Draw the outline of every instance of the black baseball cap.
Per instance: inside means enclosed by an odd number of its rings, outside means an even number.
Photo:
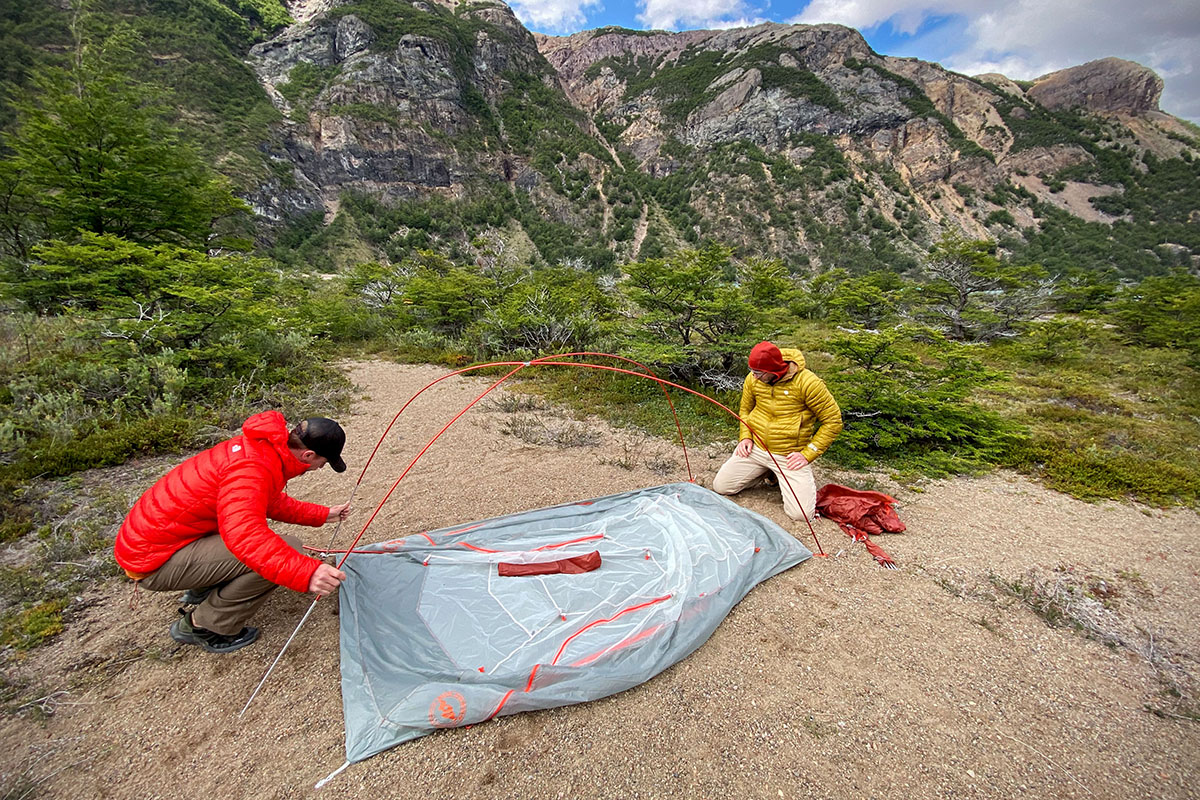
[[[305,419],[298,427],[298,436],[305,446],[320,456],[326,458],[333,470],[340,473],[345,471],[346,465],[341,456],[345,441],[345,432],[336,421],[321,416]]]

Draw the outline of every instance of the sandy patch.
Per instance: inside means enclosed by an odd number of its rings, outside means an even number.
[[[1200,724],[1147,713],[1146,703],[1163,707],[1162,680],[1143,655],[1050,626],[995,583],[1063,568],[1112,582],[1114,614],[1147,630],[1181,670],[1200,670],[1200,518],[1191,510],[1160,511],[1125,503],[1085,504],[1005,472],[981,479],[932,482],[915,491],[892,485],[909,532],[880,540],[902,569],[885,572],[829,521],[815,526],[828,558],[812,560],[752,590],[701,650],[646,684],[598,702],[511,717],[424,737],[349,768],[316,795],[331,798],[653,798],[1196,797],[1200,783]],[[165,632],[175,613],[174,596],[147,594],[132,608],[125,582],[90,588],[84,608],[55,642],[6,664],[6,676],[60,694],[49,719],[27,713],[0,719],[0,793],[15,785],[24,770],[31,797],[153,798],[301,798],[344,760],[335,604],[322,602],[244,719],[236,715],[310,602],[286,589],[275,593],[258,618],[263,640],[229,657],[174,645]],[[465,521],[687,478],[676,446],[589,424],[604,435],[600,446],[564,450],[526,445],[500,432],[507,414],[474,409],[440,439],[402,483],[366,536],[371,542]],[[400,404],[443,370],[370,361],[349,368],[365,397],[346,421],[348,472],[303,477],[290,484],[294,496],[331,503],[345,500],[367,456]],[[355,498],[356,514],[337,539],[346,545],[416,451],[488,382],[453,377],[417,399],[382,447]],[[815,548],[808,532],[785,520],[775,492],[754,489],[738,501],[782,524]],[[726,454],[721,448],[698,448],[691,461],[706,486]],[[821,470],[817,479],[864,486],[870,477]],[[333,529],[292,529],[313,544],[325,546]],[[666,458],[676,465],[675,474],[660,475]]]

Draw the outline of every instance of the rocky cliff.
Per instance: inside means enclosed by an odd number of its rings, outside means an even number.
[[[254,199],[262,214],[275,218],[318,207],[334,212],[343,191],[368,191],[388,200],[439,194],[461,196],[464,185],[479,177],[494,177],[504,170],[491,120],[492,110],[511,88],[509,75],[544,77],[547,70],[531,35],[502,3],[361,3],[326,0],[319,6],[301,4],[292,11],[298,21],[274,38],[253,48],[249,60],[275,105],[285,114],[284,151],[275,157],[294,165],[293,180],[267,187]]]
[[[1041,105],[1052,110],[1077,109],[1106,114],[1121,113],[1135,115],[1158,110],[1158,102],[1163,89],[1163,80],[1151,70],[1136,63],[1116,58],[1105,58],[1075,67],[1048,74],[1035,80],[1028,91],[1028,96]]]
[[[794,269],[845,263],[874,266],[903,263],[944,230],[1025,243],[1045,228],[1047,215],[1058,210],[1079,221],[1111,225],[1146,210],[1134,194],[1148,159],[1191,160],[1199,144],[1191,127],[1156,110],[1163,83],[1150,69],[1107,58],[1020,84],[998,75],[963,76],[929,63],[877,54],[855,30],[839,26],[765,25],[742,29],[672,33],[602,29],[560,38],[530,34],[503,3],[309,0],[290,9],[296,22],[250,52],[250,63],[287,122],[272,157],[283,169],[251,195],[264,217],[285,220],[315,209],[334,220],[348,192],[388,204],[440,198],[463,229],[438,234],[463,245],[479,235],[526,238],[544,259],[583,258],[610,263],[717,236],[749,251],[781,257]]]

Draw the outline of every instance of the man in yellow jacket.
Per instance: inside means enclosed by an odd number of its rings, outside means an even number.
[[[811,518],[814,512],[816,492],[811,463],[827,449],[843,428],[840,408],[822,380],[806,368],[802,351],[795,349],[782,349],[767,341],[755,345],[749,356],[750,373],[744,382],[739,413],[741,419],[740,440],[732,455],[722,466],[713,480],[713,491],[730,496],[762,482],[769,471],[775,475],[783,497],[785,514],[796,520]]]

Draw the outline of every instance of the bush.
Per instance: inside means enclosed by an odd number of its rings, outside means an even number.
[[[600,334],[605,303],[597,304],[594,299],[599,296],[592,281],[592,298],[588,297],[582,282],[555,286],[550,276],[536,273],[529,280],[514,287],[471,328],[471,338],[478,342],[482,352],[496,356],[518,351],[536,356],[552,353],[590,350]]]
[[[1085,499],[1107,499],[1132,498],[1160,506],[1181,502],[1195,504],[1200,497],[1200,476],[1176,465],[1159,460],[1133,459],[1126,453],[1095,448],[1077,449],[1060,439],[1040,439],[1014,447],[1005,460],[1008,465],[1036,475],[1049,487]]]
[[[58,598],[44,601],[18,611],[8,611],[0,622],[0,647],[14,647],[19,650],[27,650],[40,644],[49,638],[63,631],[62,613],[68,603],[65,599]]]
[[[120,464],[132,456],[162,452],[176,452],[190,445],[199,423],[178,415],[131,420],[86,436],[79,440],[60,443],[40,443],[21,453],[18,461],[0,469],[0,476],[7,478],[59,477],[90,468]]]
[[[1128,287],[1119,292],[1110,304],[1109,313],[1126,341],[1144,346],[1180,348],[1190,352],[1194,362],[1200,365],[1200,278],[1178,269],[1169,275],[1145,278],[1140,284]]]
[[[1015,349],[1022,359],[1030,363],[1043,365],[1071,362],[1078,357],[1084,344],[1092,334],[1091,325],[1084,321],[1076,319],[1054,319],[1043,322],[1033,323],[1016,342]]]
[[[1016,427],[995,413],[970,402],[970,395],[975,389],[1000,377],[967,355],[967,349],[921,329],[894,329],[880,332],[861,332],[840,336],[831,341],[828,348],[840,357],[840,363],[827,375],[828,384],[843,411],[845,427],[831,455],[836,461],[863,468],[878,460],[909,470],[933,475],[978,470],[997,462],[1021,435]]]

